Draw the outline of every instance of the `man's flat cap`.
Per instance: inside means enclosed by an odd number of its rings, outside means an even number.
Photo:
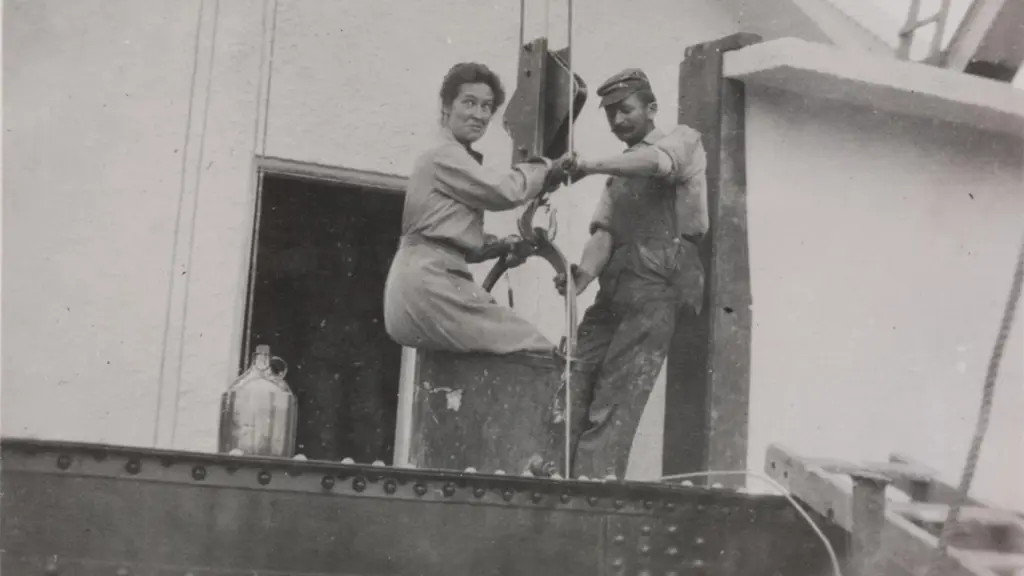
[[[650,83],[645,73],[637,68],[628,68],[612,76],[599,87],[596,92],[601,99],[600,106],[605,107],[620,101],[632,94],[643,89],[650,89]]]

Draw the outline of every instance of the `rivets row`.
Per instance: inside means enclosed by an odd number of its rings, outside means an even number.
[[[140,458],[130,456],[124,464],[124,470],[132,476],[140,474],[143,466]],[[205,465],[194,465],[190,472],[192,480],[199,482],[207,479],[209,472]],[[73,462],[72,456],[65,453],[58,456],[56,461],[57,467],[63,470],[69,469]],[[336,486],[336,476],[324,475],[319,482],[323,490],[333,490]],[[272,473],[267,470],[260,470],[256,477],[258,484],[266,486],[272,483]],[[365,478],[359,477],[353,480],[352,487],[356,492],[366,491],[367,482]],[[384,492],[389,495],[397,493],[397,483],[393,480],[386,480],[384,484]],[[446,497],[453,497],[457,492],[457,484],[449,483],[441,490]],[[419,496],[425,496],[428,490],[421,482],[414,485],[414,492]],[[531,492],[530,497],[531,502],[538,503],[544,501],[544,494],[540,492]],[[500,494],[505,501],[512,501],[516,492],[510,489],[506,489]],[[559,495],[559,501],[564,504],[570,503],[574,497],[569,493],[565,491]],[[472,494],[477,498],[482,498],[487,494],[483,487],[475,487]],[[597,506],[601,499],[596,496],[586,496],[586,502],[591,506]],[[643,500],[643,508],[653,510],[658,504],[652,500]],[[626,500],[616,499],[611,502],[615,508],[620,509],[626,506]],[[176,462],[169,458],[161,458],[160,462],[167,468]],[[238,465],[229,464],[225,467],[230,474],[240,469]],[[383,461],[377,459],[372,465],[376,467],[387,467]],[[356,461],[347,457],[340,462],[352,466]],[[477,469],[468,466],[464,473],[471,474],[477,473]],[[303,461],[307,459],[303,454],[297,454],[293,459]],[[492,474],[498,476],[506,475],[504,470],[497,470]],[[667,503],[663,506],[669,510],[674,509],[674,504]],[[288,476],[300,476],[302,472],[294,473],[287,471]],[[614,475],[609,475],[604,480],[618,480]],[[588,477],[582,476],[577,480],[590,481]],[[241,451],[235,450],[228,454],[239,455]],[[557,475],[552,475],[551,479],[562,479]],[[523,476],[528,477],[533,475],[526,471]]]

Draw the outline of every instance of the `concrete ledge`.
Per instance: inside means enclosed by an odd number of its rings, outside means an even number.
[[[752,85],[768,86],[813,97],[846,102],[892,113],[929,118],[939,121],[968,124],[986,130],[1013,134],[1024,137],[1024,92],[1007,84],[931,66],[864,54],[796,39],[787,38],[763,43],[726,53],[724,57],[724,76]]]

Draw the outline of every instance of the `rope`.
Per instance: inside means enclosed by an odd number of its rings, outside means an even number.
[[[812,529],[821,541],[826,549],[833,567],[834,576],[842,576],[839,559],[832,545],[822,531],[810,516],[785,487],[765,474],[748,470],[731,470],[729,471],[705,471],[663,476],[661,481],[680,480],[690,478],[720,476],[735,476],[740,475],[759,479],[774,487],[802,517]]]
[[[1024,242],[1022,242],[1013,279],[996,340],[989,362],[983,390],[977,423],[955,499],[949,510],[937,544],[937,550],[930,567],[928,574],[937,575],[941,573],[941,568],[948,555],[949,541],[957,526],[960,512],[967,499],[980,456],[982,444],[988,428],[998,372],[1006,344],[1010,335],[1024,280]]]

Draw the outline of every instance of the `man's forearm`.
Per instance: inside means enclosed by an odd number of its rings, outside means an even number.
[[[591,277],[599,276],[610,259],[612,248],[612,236],[607,230],[601,229],[597,229],[586,242],[580,261],[579,267]]]
[[[647,147],[596,160],[587,160],[581,168],[588,174],[603,174],[613,176],[653,176],[659,173],[659,157],[658,150],[653,147]]]

